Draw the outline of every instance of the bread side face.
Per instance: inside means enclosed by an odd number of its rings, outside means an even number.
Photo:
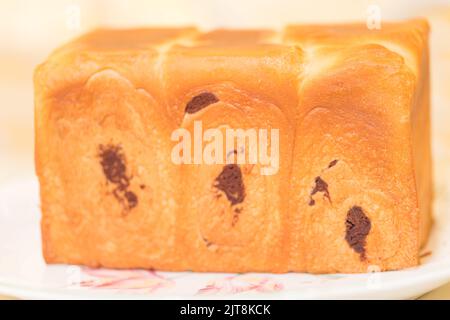
[[[180,185],[180,170],[169,161],[171,152],[170,135],[174,126],[161,99],[162,93],[158,68],[160,54],[157,48],[144,49],[124,48],[106,49],[83,45],[83,51],[77,48],[81,45],[77,42],[60,50],[37,70],[35,78],[36,90],[36,165],[41,187],[41,193],[43,248],[46,261],[52,263],[68,263],[119,268],[148,268],[152,266],[164,269],[184,268],[174,254],[175,221],[180,202],[177,198],[180,194],[172,192]]]
[[[295,112],[297,101],[296,83],[302,56],[297,49],[281,45],[267,44],[224,44],[220,40],[201,46],[178,46],[168,51],[165,63],[165,74],[168,106],[172,117],[183,127],[193,134],[195,121],[201,121],[204,130],[220,127],[225,137],[227,128],[239,128],[243,130],[266,129],[279,129],[279,171],[267,177],[261,174],[262,164],[238,164],[235,169],[242,181],[242,199],[234,203],[221,188],[217,188],[217,180],[227,172],[227,164],[183,166],[182,171],[185,189],[182,216],[186,228],[181,232],[185,237],[183,247],[194,270],[207,271],[219,271],[238,270],[242,272],[261,271],[288,272],[289,238],[289,201],[287,192],[291,166]],[[205,108],[193,113],[186,113],[186,106],[198,96],[205,93],[213,94],[217,99]],[[233,155],[243,152],[237,148],[228,148],[224,144],[222,154]]]
[[[418,264],[419,248],[428,227],[431,192],[429,137],[420,133],[429,130],[427,90],[427,66],[415,60],[425,52],[417,38],[427,36],[423,22],[412,22],[416,28],[412,35],[402,27],[392,27],[388,33],[391,45],[384,45],[386,34],[375,38],[357,28],[350,31],[342,27],[343,44],[309,29],[299,31],[292,27],[279,34],[264,30],[250,32],[221,30],[203,34],[189,28],[172,30],[98,31],[60,49],[36,72],[36,166],[41,188],[43,253],[48,263],[68,263],[116,268],[151,268],[173,270],[240,272],[364,272],[373,267],[383,270],[400,269]],[[274,128],[280,130],[280,161],[278,173],[270,176],[261,176],[259,164],[175,165],[170,157],[175,143],[170,139],[174,130],[182,128],[193,134],[195,121],[201,121],[204,128]],[[227,182],[231,176],[237,184],[232,186]]]
[[[308,272],[363,272],[373,270],[394,270],[417,265],[419,249],[424,237],[422,231],[428,229],[430,209],[421,210],[419,204],[427,206],[431,198],[429,194],[423,195],[423,189],[429,190],[431,184],[429,171],[429,141],[426,128],[428,109],[424,76],[427,72],[425,61],[427,26],[421,22],[410,23],[408,32],[404,26],[394,26],[378,32],[365,34],[360,27],[315,28],[303,30],[292,28],[287,32],[288,41],[303,43],[303,49],[311,54],[312,66],[306,69],[299,94],[301,98],[299,104],[301,112],[296,132],[292,182],[294,209],[299,213],[296,234],[305,251],[297,257],[293,254],[294,259],[302,260]],[[428,160],[417,159],[418,155]]]
[[[333,271],[364,272],[373,264],[384,270],[409,266],[417,264],[418,240],[418,222],[417,194],[414,183],[410,136],[411,132],[409,115],[414,89],[414,77],[404,65],[400,57],[377,44],[359,47],[349,48],[347,53],[341,53],[340,61],[326,71],[305,80],[301,90],[301,102],[302,114],[297,125],[293,169],[292,190],[299,190],[293,196],[297,209],[299,242],[303,244],[306,269],[315,272]]]

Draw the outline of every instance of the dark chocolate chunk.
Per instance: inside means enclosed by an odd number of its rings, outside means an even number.
[[[219,176],[216,178],[214,186],[218,189],[224,192],[231,205],[235,205],[244,201],[245,197],[245,187],[243,182],[241,169],[238,165],[234,164],[230,164],[225,166]]]
[[[126,191],[124,197],[125,195],[126,201],[127,199],[128,208],[131,209],[137,206],[138,202],[138,198],[137,198],[136,194],[130,191]]]
[[[112,183],[120,185],[128,185],[129,183],[128,179],[126,175],[126,162],[121,147],[119,146],[110,145],[106,146],[100,145],[99,149],[100,149],[101,164],[105,175],[108,180]]]
[[[320,177],[316,177],[315,180],[315,186],[312,192],[311,191],[311,195],[313,195],[319,192],[324,192],[328,197],[328,184]]]
[[[345,238],[348,243],[352,249],[356,252],[360,254],[361,261],[366,259],[365,251],[366,238],[369,233],[371,229],[371,224],[370,220],[364,213],[361,207],[357,206],[353,206],[348,212],[345,224],[346,226],[346,234]]]
[[[313,206],[315,205],[315,201],[312,197],[317,193],[319,192],[323,192],[325,197],[330,201],[330,204],[332,202],[328,188],[328,184],[319,176],[315,178],[315,185],[312,191],[311,192],[310,197],[309,206]],[[329,163],[327,170],[333,167],[337,164],[339,160],[337,158]]]
[[[315,202],[312,196],[319,192],[323,192],[325,197],[331,202],[330,194],[329,193],[328,188],[328,184],[319,176],[315,178],[315,185],[310,195],[311,196],[309,204],[311,206],[315,205]]]
[[[338,162],[337,158],[336,160],[331,161],[328,166],[328,170],[329,169],[335,166]]]
[[[185,111],[187,113],[191,114],[195,113],[208,106],[211,104],[218,102],[219,100],[215,95],[209,92],[204,92],[196,96],[191,99],[186,106]]]
[[[126,173],[126,158],[120,145],[108,145],[106,146],[100,145],[99,150],[100,162],[105,176],[108,181],[116,186],[112,193],[117,200],[121,203],[126,210],[130,210],[138,205],[138,198],[136,194],[128,190],[131,178]]]

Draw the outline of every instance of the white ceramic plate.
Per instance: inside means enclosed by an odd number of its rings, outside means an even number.
[[[94,270],[76,266],[48,266],[44,263],[41,253],[39,222],[40,218],[37,182],[33,179],[6,184],[0,190],[0,294],[9,295],[21,298],[44,299],[93,299],[223,299],[353,299],[407,299],[417,297],[450,281],[450,224],[442,218],[449,215],[445,212],[437,219],[427,251],[433,252],[423,262],[421,266],[403,271],[354,275],[313,275],[292,273],[283,275],[263,274],[237,274],[195,273],[189,272],[181,273],[159,272],[144,270],[119,271],[102,269]]]

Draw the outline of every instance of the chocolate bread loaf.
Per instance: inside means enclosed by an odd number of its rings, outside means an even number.
[[[313,273],[364,272],[375,266],[382,270],[394,270],[418,265],[420,247],[426,240],[430,224],[432,194],[429,113],[428,26],[422,19],[398,23],[384,23],[381,30],[368,30],[365,25],[289,26],[279,32],[267,30],[218,30],[204,33],[192,28],[164,29],[100,30],[87,34],[55,51],[35,72],[36,132],[36,167],[41,189],[43,254],[47,263],[63,263],[112,268],[150,268],[173,271],[268,272],[309,272]],[[241,130],[251,142],[253,129],[268,135],[267,150],[277,157],[264,162],[260,151],[258,161],[239,161],[252,158],[252,147],[241,148],[225,143],[213,150],[213,160],[204,158],[210,142],[219,137],[227,137],[228,129]],[[179,153],[181,137],[193,140]]]

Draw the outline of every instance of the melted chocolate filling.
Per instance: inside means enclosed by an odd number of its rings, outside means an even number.
[[[309,204],[311,206],[315,205],[315,201],[312,197],[317,193],[319,192],[323,192],[326,198],[331,202],[331,200],[328,188],[328,184],[319,176],[315,178],[315,185],[310,195],[311,196]]]
[[[335,166],[338,162],[337,158],[336,160],[331,161],[328,166],[328,170],[329,169]]]
[[[235,164],[230,164],[225,166],[215,181],[215,187],[223,192],[232,205],[235,205],[243,202],[245,198],[245,187],[243,183],[242,174],[241,170],[239,166]]]
[[[196,96],[191,99],[186,106],[185,111],[187,113],[192,114],[197,112],[210,105],[215,103],[219,101],[219,99],[212,93],[208,92],[204,92]]]
[[[348,212],[345,224],[346,226],[346,234],[345,238],[348,243],[352,249],[356,252],[360,254],[361,261],[366,259],[366,252],[365,247],[366,243],[366,239],[371,229],[371,224],[370,220],[364,213],[361,207],[357,206],[353,206]]]
[[[126,210],[130,210],[138,205],[138,198],[136,194],[128,190],[130,183],[130,177],[127,176],[126,171],[126,159],[122,149],[119,145],[108,145],[106,146],[100,145],[99,148],[100,163],[107,181],[115,185],[116,186],[112,193],[117,200],[123,205]]]

